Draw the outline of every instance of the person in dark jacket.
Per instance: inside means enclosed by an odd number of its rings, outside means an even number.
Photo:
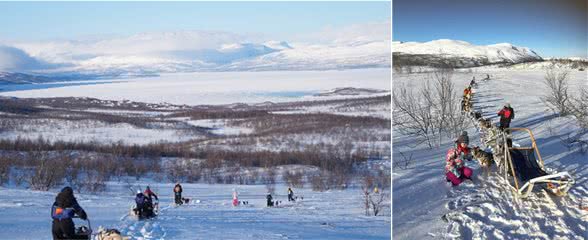
[[[177,182],[173,190],[174,192],[175,203],[178,205],[181,205],[182,203],[182,187],[179,182]]]
[[[294,193],[293,192],[291,188],[289,186],[288,191],[288,201],[295,201],[294,197],[293,196]]]
[[[85,211],[81,208],[73,194],[73,189],[70,187],[66,187],[61,190],[56,197],[54,202],[52,206],[51,215],[53,220],[52,225],[52,231],[53,239],[88,239],[88,235],[76,235],[75,230],[75,225],[72,218],[76,215],[85,221],[87,219],[87,215]]]
[[[135,199],[136,205],[135,212],[139,219],[150,218],[155,216],[153,209],[153,204],[150,199],[149,197],[139,190],[138,189]]]
[[[137,193],[135,197],[136,208],[134,210],[136,214],[139,218],[141,218],[145,216],[145,206],[148,200],[146,196],[140,191],[142,190],[137,190]]]
[[[505,104],[503,109],[499,111],[497,115],[501,117],[500,120],[500,129],[503,130],[510,127],[510,123],[512,119],[514,119],[515,114],[514,111],[514,110],[508,102],[507,104]]]
[[[272,200],[273,199],[271,193],[268,193],[266,197],[267,201],[267,207],[272,207],[274,204]]]
[[[159,210],[158,201],[159,203],[158,197],[150,188],[148,185],[143,193],[148,199],[149,204],[150,216],[155,216],[155,209]],[[156,202],[153,201],[153,197],[156,201]]]
[[[151,190],[149,186],[147,186],[145,192],[144,190],[144,195],[149,198],[149,200],[151,203],[154,197],[158,202],[158,196]]]

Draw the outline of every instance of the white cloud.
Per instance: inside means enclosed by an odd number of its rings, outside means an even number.
[[[13,47],[0,45],[0,71],[27,71],[42,68],[42,63],[36,59],[30,56],[25,52],[20,49]]]
[[[390,21],[376,23],[358,24],[340,28],[327,28],[319,33],[307,35],[305,41],[294,42],[266,39],[260,35],[212,31],[194,31],[154,32],[123,36],[95,38],[78,41],[71,40],[67,41],[21,42],[11,44],[13,53],[0,55],[0,67],[5,66],[14,69],[35,69],[48,64],[62,66],[61,71],[80,72],[89,71],[93,73],[103,72],[141,70],[153,72],[195,71],[204,70],[234,70],[245,69],[250,70],[293,69],[297,70],[312,69],[324,69],[353,68],[369,66],[388,66],[390,62]],[[50,72],[59,72],[59,69],[54,69]],[[39,62],[48,63],[44,65]]]
[[[324,44],[359,44],[373,42],[391,41],[391,20],[389,19],[382,22],[376,22],[357,24],[341,27],[335,27],[329,26],[318,32],[309,34],[301,37],[299,40],[305,42],[312,42]]]

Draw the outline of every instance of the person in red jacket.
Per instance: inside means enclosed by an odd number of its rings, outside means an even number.
[[[503,130],[506,128],[509,128],[511,120],[514,119],[515,114],[514,111],[514,110],[508,102],[507,104],[505,104],[503,109],[499,111],[497,115],[501,117],[500,120],[500,129]]]

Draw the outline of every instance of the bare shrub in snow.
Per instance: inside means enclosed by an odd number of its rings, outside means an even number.
[[[46,191],[53,187],[57,186],[61,183],[65,176],[65,169],[57,159],[50,158],[46,152],[34,152],[29,154],[28,165],[32,166],[32,170],[28,172],[30,174],[27,180],[31,189],[35,190],[39,190]]]
[[[363,200],[363,206],[365,211],[365,215],[367,216],[371,215],[369,214],[370,204],[370,195],[371,195],[374,184],[374,179],[372,175],[368,173],[366,173],[361,179],[360,181]]]
[[[378,216],[378,215],[388,204],[390,200],[390,198],[389,193],[384,189],[382,189],[377,192],[372,193],[369,197],[369,202],[373,212],[374,216]]]
[[[383,190],[388,189],[390,189],[391,185],[391,175],[389,171],[381,170],[377,170],[375,176],[375,182],[379,188]]]
[[[565,116],[569,114],[569,100],[568,89],[569,85],[568,81],[568,77],[569,72],[567,71],[558,70],[552,67],[546,71],[546,74],[544,78],[544,84],[547,86],[548,92],[542,99],[546,104],[550,108],[561,116]]]
[[[588,88],[582,86],[578,95],[571,97],[569,106],[569,110],[576,120],[579,126],[584,129],[588,129]]]
[[[13,159],[5,156],[0,156],[0,185],[7,183],[9,181],[11,174],[11,168],[13,164]]]
[[[288,183],[289,186],[292,186],[298,188],[302,188],[304,184],[304,179],[303,181],[304,173],[305,172],[293,171],[295,172],[288,171],[284,171],[283,176],[284,181]]]
[[[200,180],[202,176],[202,172],[203,170],[200,164],[194,161],[189,161],[187,162],[186,171],[186,181],[190,183],[192,183],[196,182]]]
[[[186,169],[184,164],[181,160],[177,159],[176,160],[170,161],[166,169],[167,176],[169,180],[173,182],[177,182],[184,181],[184,177],[186,176],[185,168]]]
[[[413,161],[413,155],[412,153],[408,156],[405,155],[402,151],[398,150],[398,153],[401,155],[402,159],[396,158],[393,161],[393,168],[396,169],[396,168],[403,169],[408,169],[410,165]]]
[[[309,181],[311,185],[313,191],[320,191],[320,192],[328,190],[328,187],[324,179],[326,174],[325,175],[325,171],[319,171],[321,172],[309,176]]]
[[[403,85],[396,86],[392,98],[393,105],[396,112],[393,116],[393,122],[396,130],[403,134],[413,137],[417,140],[417,144],[426,143],[431,148],[439,145],[444,137],[455,138],[463,130],[466,125],[466,118],[461,112],[459,105],[459,95],[452,81],[453,72],[452,69],[441,69],[429,75],[429,78],[424,80],[420,89],[415,92],[412,87]]]
[[[389,185],[386,181],[388,181],[390,176],[382,173],[380,173],[377,175],[373,175],[372,173],[366,172],[360,180],[362,196],[363,200],[363,206],[365,211],[365,215],[368,216],[370,215],[370,208],[374,216],[378,216],[381,212],[390,202]]]
[[[91,171],[86,171],[85,174],[84,174],[80,176],[79,186],[82,191],[84,191],[92,193],[102,192],[106,190],[106,185],[105,183],[107,179],[108,181],[107,176],[106,176],[96,171],[93,171],[89,170]]]
[[[336,167],[338,168],[335,168],[331,171],[325,171],[327,178],[326,177],[327,185],[328,189],[346,189],[351,181],[352,177],[351,171],[347,169],[344,169],[340,167]]]
[[[264,176],[262,178],[263,183],[266,185],[266,188],[269,193],[273,194],[275,191],[276,176],[277,174],[276,170],[273,168],[266,168],[264,172]]]

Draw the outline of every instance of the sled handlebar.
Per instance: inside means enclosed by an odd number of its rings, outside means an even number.
[[[89,230],[92,231],[91,223],[89,219],[90,218],[87,218],[83,221],[86,221],[88,225]],[[82,219],[78,216],[73,216],[75,217],[71,217],[73,218]]]

